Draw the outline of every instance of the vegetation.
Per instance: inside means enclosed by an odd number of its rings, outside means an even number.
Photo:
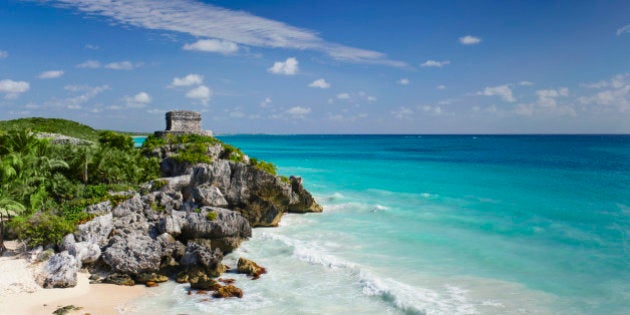
[[[97,142],[99,137],[98,131],[90,127],[73,121],[62,119],[34,118],[24,118],[20,119],[5,121],[0,121],[0,130],[7,132],[29,130],[36,132],[57,133],[72,137]]]
[[[212,137],[192,134],[180,135],[169,135],[164,138],[149,136],[140,150],[135,148],[130,135],[109,131],[97,131],[87,126],[63,119],[28,118],[10,121],[0,121],[0,252],[4,251],[3,238],[7,234],[27,240],[31,246],[59,244],[63,236],[75,230],[76,226],[94,218],[84,210],[87,206],[108,200],[115,206],[129,198],[130,194],[114,194],[121,191],[138,191],[140,184],[153,180],[153,191],[169,183],[163,180],[154,180],[160,176],[158,160],[153,151],[162,146],[177,146],[174,158],[182,162],[195,163],[212,163],[207,147],[219,144],[221,148],[219,158],[242,163],[247,162],[247,157],[241,150]],[[37,132],[57,133],[92,141],[93,145],[54,145],[47,139],[39,139],[35,136]],[[276,165],[250,157],[249,165],[276,176]],[[206,215],[208,220],[215,220],[217,214],[209,211]],[[164,211],[164,206],[155,204],[151,207],[157,211]],[[288,182],[287,177],[280,177],[283,181]]]
[[[217,213],[215,212],[207,212],[206,216],[207,220],[212,221],[216,220],[217,216]]]
[[[273,163],[255,159],[256,158],[250,158],[250,165],[254,166],[254,167],[264,171],[273,175],[277,175],[277,168]]]
[[[157,158],[145,158],[139,150],[133,148],[133,142],[130,137],[112,132],[101,132],[95,144],[90,146],[62,145],[52,145],[49,140],[36,138],[34,132],[28,129],[19,130],[16,128],[0,133],[0,250],[3,250],[2,238],[5,234],[5,222],[14,236],[29,240],[30,245],[39,245],[58,244],[64,235],[73,231],[77,225],[93,218],[84,211],[86,206],[109,199],[115,205],[130,197],[123,195],[111,195],[112,191],[134,190],[139,184],[158,177],[159,171]],[[48,128],[45,132],[59,132],[59,128],[71,125],[66,121],[60,120],[61,124],[56,126],[48,121],[42,125]],[[21,126],[29,124],[15,121],[10,126]],[[25,122],[39,121],[37,119],[26,119]]]

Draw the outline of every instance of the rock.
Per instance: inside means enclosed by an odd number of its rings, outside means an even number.
[[[238,272],[252,276],[252,280],[255,280],[259,278],[262,274],[266,273],[266,269],[260,266],[254,262],[250,260],[241,257],[238,261],[237,268]]]
[[[162,253],[162,248],[159,242],[146,235],[137,233],[131,234],[117,235],[111,238],[108,246],[102,256],[105,263],[111,267],[113,271],[130,274],[138,274],[144,272],[151,272],[159,270]]]
[[[251,228],[248,222],[240,213],[226,209],[218,208],[202,207],[199,213],[190,213],[186,215],[184,224],[181,229],[183,238],[188,239],[203,238],[210,239],[218,239],[228,237],[232,237],[247,238],[252,236]]]
[[[98,246],[102,246],[106,245],[108,241],[107,239],[112,231],[113,227],[112,215],[111,212],[104,215],[96,217],[90,221],[83,224],[78,225],[74,234],[76,240],[80,242],[84,241],[97,244]],[[106,202],[109,204],[109,201]]]
[[[107,200],[105,201],[97,204],[91,205],[86,208],[86,212],[90,214],[99,215],[97,216],[104,215],[110,213],[112,209],[112,205],[110,201],[108,200]]]
[[[225,268],[221,263],[223,256],[222,252],[217,249],[213,251],[211,248],[192,242],[187,245],[186,253],[182,258],[180,262],[181,265],[189,269],[202,268],[205,274],[215,277],[217,277],[226,270]]]
[[[218,290],[221,286],[219,283],[207,275],[203,273],[199,273],[195,275],[189,276],[189,280],[191,289],[198,290]]]
[[[298,177],[290,176],[291,187],[292,193],[297,196],[297,201],[289,204],[288,211],[296,213],[317,212],[322,212],[323,208],[317,203],[309,192],[305,190],[302,184],[302,178]]]
[[[126,274],[114,273],[109,275],[105,278],[103,282],[113,284],[127,286],[133,286],[135,285],[135,281],[128,275]]]
[[[220,287],[213,295],[213,297],[218,298],[222,298],[235,297],[242,298],[243,294],[242,290],[232,285],[225,285],[227,286]]]
[[[221,192],[218,187],[207,184],[202,184],[204,185],[197,186],[192,189],[192,193],[194,198],[197,203],[204,206],[208,206],[223,207],[228,206],[228,203]]]
[[[42,279],[42,287],[47,288],[61,288],[74,287],[77,283],[78,261],[66,251],[54,255],[49,259],[47,265],[43,268]]]
[[[150,281],[145,283],[146,287],[155,287],[159,286],[158,283]]]
[[[168,277],[159,274],[153,273],[141,273],[137,275],[136,275],[135,279],[136,283],[149,283],[147,282],[159,283],[168,281]]]

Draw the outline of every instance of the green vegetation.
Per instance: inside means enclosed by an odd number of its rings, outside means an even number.
[[[191,134],[179,135],[169,135],[164,138],[149,136],[141,149],[135,149],[132,138],[128,135],[110,131],[98,131],[75,122],[61,119],[28,118],[9,121],[0,121],[0,253],[4,250],[3,239],[5,235],[15,236],[28,241],[31,246],[58,244],[63,236],[74,231],[77,225],[91,220],[94,216],[85,212],[87,206],[108,200],[115,206],[129,198],[129,194],[114,194],[121,191],[138,191],[141,184],[160,177],[159,162],[153,151],[162,146],[169,146],[176,154],[172,157],[181,162],[192,163],[212,163],[209,146],[221,145],[219,158],[241,163],[247,162],[246,155],[239,149],[212,137]],[[47,139],[37,139],[36,132],[56,133],[92,141],[92,145],[54,145]],[[276,176],[276,166],[270,163],[251,158],[248,164]],[[152,183],[152,190],[158,190],[169,183],[163,180],[157,180]],[[155,203],[150,206],[157,211],[165,211],[164,206]],[[208,220],[215,220],[217,214],[209,211],[206,215]],[[280,178],[285,182],[290,182],[285,176]]]
[[[273,175],[277,175],[277,168],[273,163],[255,159],[256,158],[250,158],[250,165],[254,166],[254,167],[264,171]]]
[[[110,132],[101,132],[97,144],[89,146],[63,145],[52,145],[49,140],[36,138],[35,133],[28,129],[6,131],[0,134],[0,250],[2,250],[2,238],[5,234],[4,223],[8,223],[9,231],[21,239],[27,239],[32,246],[38,245],[57,244],[64,235],[73,231],[77,225],[93,218],[85,212],[85,207],[108,199],[115,205],[129,198],[127,195],[114,195],[110,192],[126,190],[135,190],[139,184],[159,177],[159,168],[157,158],[147,158],[138,150],[133,148],[131,137]],[[58,130],[47,130],[47,132],[58,132]],[[21,126],[15,122],[12,126]],[[30,122],[37,119],[26,119]]]
[[[90,127],[73,121],[62,119],[34,118],[24,118],[20,119],[5,121],[0,121],[0,130],[5,132],[29,130],[37,132],[57,133],[77,138],[97,142],[99,137],[98,131]]]

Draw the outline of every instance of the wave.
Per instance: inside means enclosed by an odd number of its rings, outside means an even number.
[[[460,314],[464,315],[477,313],[475,307],[466,298],[467,291],[455,286],[445,286],[443,293],[429,289],[415,287],[387,277],[382,277],[375,274],[366,267],[327,253],[324,248],[313,242],[307,242],[281,235],[269,233],[263,233],[260,238],[279,241],[293,248],[293,257],[306,263],[320,265],[335,270],[346,270],[356,277],[363,294],[370,296],[375,296],[406,314],[414,315],[429,314]]]

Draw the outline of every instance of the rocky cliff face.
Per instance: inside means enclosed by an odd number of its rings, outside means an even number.
[[[161,158],[161,166],[164,177],[144,185],[142,194],[136,193],[129,195],[129,199],[117,205],[106,202],[88,207],[87,211],[99,215],[91,221],[79,226],[74,234],[66,236],[61,247],[62,252],[53,257],[41,278],[46,287],[66,287],[76,285],[76,270],[87,265],[96,273],[101,274],[100,280],[119,284],[152,283],[164,281],[164,275],[177,276],[177,280],[190,281],[195,287],[212,286],[215,282],[210,278],[219,276],[225,269],[221,262],[224,255],[232,251],[251,235],[253,226],[276,226],[285,212],[321,212],[322,208],[304,188],[300,178],[292,177],[288,180],[269,173],[247,163],[248,157],[243,157],[241,162],[227,160],[221,143],[208,146],[206,153],[213,163],[198,164],[180,162],[172,157],[185,147],[181,145],[158,147],[152,154]]]

